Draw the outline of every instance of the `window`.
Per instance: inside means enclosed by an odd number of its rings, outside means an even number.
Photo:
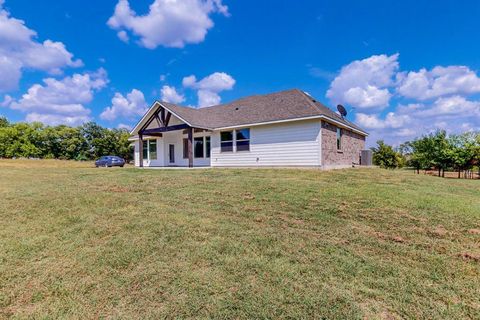
[[[157,160],[157,140],[148,140],[149,148],[149,160]]]
[[[341,128],[337,128],[336,132],[337,144],[337,150],[341,150],[342,146],[341,142],[342,138],[342,130]]]
[[[221,152],[232,152],[233,150],[233,131],[224,131],[226,132],[221,132]]]
[[[183,157],[184,159],[188,159],[188,140],[189,139],[185,138],[183,140]]]
[[[193,149],[195,159],[196,158],[210,158],[211,141],[209,136],[207,137],[198,137],[194,138],[193,145]],[[183,142],[183,157],[184,159],[188,159],[188,139],[184,137]]]
[[[194,154],[195,158],[203,158],[204,156],[204,137],[197,137],[195,138],[194,139]]]
[[[157,140],[144,140],[143,143],[143,149],[142,151],[144,160],[157,160]]]
[[[250,149],[250,129],[246,129],[236,130],[236,150],[239,151],[249,151]]]
[[[211,148],[211,140],[210,136],[206,137],[205,137],[206,153],[206,157],[209,158],[210,158]]]
[[[146,141],[143,141],[143,159],[148,159],[148,140],[144,140]]]

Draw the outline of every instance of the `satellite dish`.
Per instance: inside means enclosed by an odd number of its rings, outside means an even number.
[[[337,107],[338,112],[339,112],[342,117],[346,117],[347,113],[347,112],[344,106],[339,104]]]

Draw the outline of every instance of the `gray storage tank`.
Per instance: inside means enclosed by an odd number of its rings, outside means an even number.
[[[363,166],[372,166],[373,162],[373,154],[372,150],[362,150],[361,153],[361,159],[360,164]]]

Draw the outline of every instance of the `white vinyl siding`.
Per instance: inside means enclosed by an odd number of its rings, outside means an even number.
[[[220,152],[220,131],[214,132],[212,136],[212,148],[211,165],[216,167],[269,166],[320,166],[320,120],[306,120],[293,122],[258,126],[250,128],[250,151],[234,152]]]

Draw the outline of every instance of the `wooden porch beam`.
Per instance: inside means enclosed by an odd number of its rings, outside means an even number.
[[[188,127],[187,129],[188,141],[188,165],[191,169],[193,166],[193,129],[192,127]]]
[[[143,167],[143,137],[140,133],[139,138],[139,166],[142,167]]]
[[[179,124],[181,125],[176,125],[165,127],[151,129],[147,129],[140,131],[140,134],[145,135],[149,135],[153,133],[160,133],[172,131],[181,130],[191,128],[191,127],[186,124]]]
[[[162,123],[165,127],[167,126],[165,120],[165,109],[163,108],[161,108],[160,117]]]
[[[156,117],[158,120],[158,114],[159,110],[157,110],[146,122],[141,128],[139,131],[140,132],[145,129],[148,128],[148,127]]]
[[[163,127],[164,126],[161,120],[158,116],[157,114],[155,118],[159,127]]]
[[[148,135],[158,137],[163,137],[163,134],[161,133],[151,133]]]
[[[171,113],[169,112],[168,112],[165,119],[164,124],[165,127],[168,127],[169,122],[171,117]]]

